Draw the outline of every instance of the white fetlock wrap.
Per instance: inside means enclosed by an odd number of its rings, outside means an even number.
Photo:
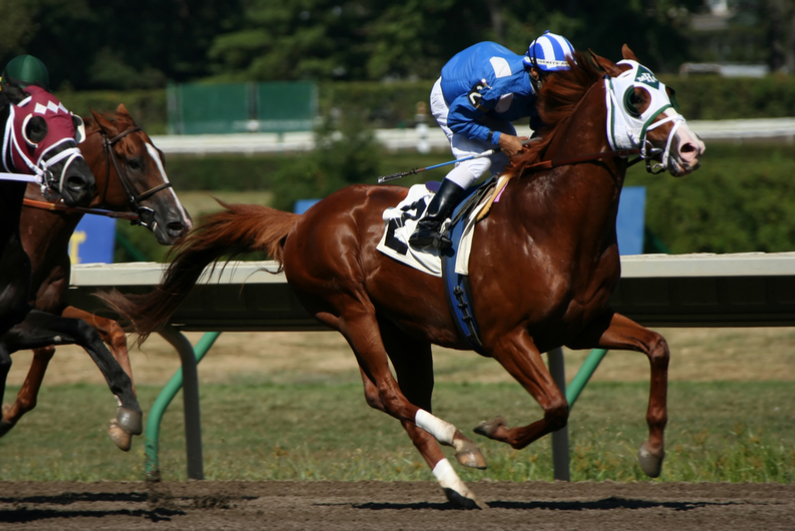
[[[445,458],[444,458],[438,462],[433,469],[433,473],[440,485],[444,489],[451,489],[465,497],[469,494],[469,490],[462,480],[457,475],[449,461]]]
[[[455,426],[443,420],[436,417],[424,410],[418,409],[415,418],[415,425],[431,434],[438,442],[452,446],[454,437],[456,430]]]

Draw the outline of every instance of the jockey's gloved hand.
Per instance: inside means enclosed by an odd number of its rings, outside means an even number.
[[[502,152],[509,156],[517,155],[524,147],[521,141],[529,139],[526,137],[519,137],[505,133],[501,133],[498,140],[498,144]]]

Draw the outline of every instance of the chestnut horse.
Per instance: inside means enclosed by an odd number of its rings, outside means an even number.
[[[92,111],[92,118],[86,118],[86,139],[79,145],[84,157],[97,180],[97,189],[89,206],[93,209],[105,209],[115,212],[133,212],[134,222],[151,230],[161,244],[171,245],[192,228],[191,219],[173,190],[165,172],[163,154],[133,119],[124,105],[120,104],[111,119]],[[124,371],[132,379],[126,335],[116,321],[97,316],[66,304],[63,299],[69,283],[71,263],[68,251],[70,238],[85,211],[66,208],[53,210],[53,204],[45,202],[37,186],[28,185],[21,220],[23,245],[32,263],[32,290],[36,294],[34,306],[38,309],[66,317],[83,319],[96,329]],[[35,349],[32,365],[14,404],[3,407],[3,420],[12,426],[26,413],[36,407],[36,398],[49,362],[56,349],[51,345]],[[129,450],[131,440],[120,434],[112,439],[124,450]]]
[[[141,410],[132,389],[132,382],[105,347],[97,333],[82,320],[66,318],[32,308],[29,304],[31,297],[31,263],[23,248],[20,232],[20,217],[26,186],[26,175],[36,175],[27,182],[35,182],[54,199],[61,197],[68,206],[77,207],[87,205],[92,198],[96,182],[77,145],[84,133],[81,119],[71,114],[52,94],[37,86],[30,86],[24,89],[10,85],[0,91],[0,121],[3,125],[2,142],[2,167],[7,171],[0,181],[0,337],[0,401],[3,395],[12,352],[57,343],[77,343],[84,347],[100,367],[119,404],[116,416],[112,421],[112,429],[128,438],[141,432]],[[9,423],[0,418],[0,435],[12,428]]]
[[[612,311],[607,302],[621,275],[616,233],[617,204],[629,161],[615,154],[628,143],[678,177],[697,169],[704,146],[672,107],[666,88],[623,47],[624,61],[617,64],[600,57],[577,53],[569,71],[559,72],[542,86],[539,99],[540,118],[549,126],[542,138],[515,157],[506,173],[510,177],[501,197],[475,229],[469,271],[473,299],[472,308],[485,354],[497,360],[543,408],[544,417],[523,426],[510,427],[501,416],[477,426],[475,432],[519,449],[566,425],[569,409],[565,396],[551,377],[540,354],[557,347],[620,349],[644,352],[652,365],[648,414],[649,437],[638,452],[644,471],[653,477],[660,473],[663,456],[669,350],[663,337]],[[400,420],[451,502],[466,507],[485,506],[459,478],[437,443],[454,447],[460,465],[481,468],[487,466],[478,448],[453,425],[431,414],[433,380],[431,344],[457,349],[471,349],[453,321],[442,280],[406,266],[376,251],[385,227],[381,214],[407,196],[403,187],[355,185],[333,193],[300,216],[254,205],[230,205],[226,211],[208,217],[181,243],[161,286],[150,294],[126,297],[116,293],[105,294],[106,302],[132,321],[139,332],[147,334],[165,322],[210,262],[250,251],[266,251],[282,265],[286,278],[306,309],[325,325],[344,334],[358,360],[367,404]],[[582,158],[582,154],[596,154],[588,161],[565,165],[548,164],[545,171],[530,166],[538,162]],[[392,361],[397,378],[391,373],[388,361]]]

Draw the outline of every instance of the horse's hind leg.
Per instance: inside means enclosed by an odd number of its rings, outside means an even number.
[[[565,426],[568,418],[568,405],[564,395],[554,382],[535,344],[526,331],[522,329],[502,339],[492,351],[492,355],[535,399],[544,411],[544,418],[523,427],[508,428],[505,419],[500,417],[482,423],[475,428],[475,432],[495,440],[507,443],[516,449],[521,449],[543,436]]]
[[[666,340],[660,334],[649,330],[619,313],[608,313],[589,327],[574,344],[568,345],[572,348],[596,348],[626,350],[633,350],[645,353],[649,359],[651,372],[650,396],[647,412],[647,422],[649,429],[649,439],[640,446],[638,457],[641,467],[649,477],[659,477],[664,457],[664,431],[667,421],[667,371],[670,355]]]
[[[13,405],[3,404],[2,417],[3,421],[0,427],[0,437],[4,435],[14,426],[23,415],[36,407],[38,393],[50,360],[54,356],[55,349],[52,345],[47,347],[39,348],[33,350],[33,359],[29,371]]]
[[[374,308],[364,294],[357,297],[339,294],[335,297],[328,297],[335,307],[341,309],[339,317],[327,312],[319,312],[315,315],[320,321],[343,334],[357,358],[363,377],[368,404],[405,423],[414,424],[431,435],[442,444],[454,447],[458,450],[473,443],[468,439],[454,426],[411,403],[402,392],[389,367],[387,354],[380,331],[379,324],[374,314]]]
[[[384,319],[380,320],[381,332],[385,347],[395,369],[400,388],[411,403],[429,412],[432,411],[432,395],[434,384],[432,352],[430,342],[411,339],[392,323]],[[413,443],[433,472],[450,502],[460,506],[472,508],[476,507],[487,508],[457,475],[434,438],[426,431],[417,427],[415,423],[403,421],[402,425],[407,432]],[[465,466],[482,469],[486,468],[486,463],[480,451],[474,443],[467,440],[469,444],[462,444],[456,455],[457,460]]]

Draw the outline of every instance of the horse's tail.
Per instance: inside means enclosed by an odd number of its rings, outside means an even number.
[[[228,205],[219,201],[225,210],[202,218],[197,226],[182,241],[175,245],[172,251],[173,258],[160,285],[149,294],[125,295],[115,290],[96,295],[108,306],[119,314],[139,335],[139,344],[167,321],[191,290],[209,264],[218,262],[222,258],[228,260],[240,255],[252,252],[264,252],[279,264],[279,272],[283,267],[283,251],[288,234],[299,219],[299,215],[261,206],[240,204]]]

